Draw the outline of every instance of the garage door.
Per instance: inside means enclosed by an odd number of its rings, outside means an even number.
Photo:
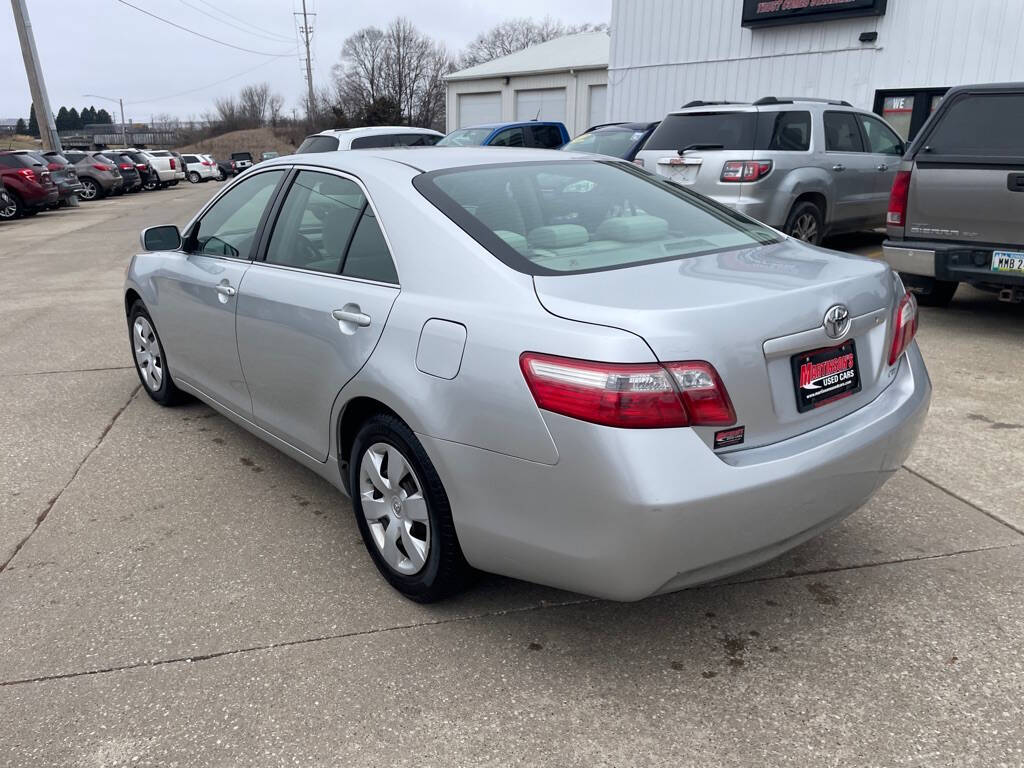
[[[607,85],[595,85],[590,87],[589,92],[590,99],[589,104],[589,122],[587,127],[606,123]]]
[[[516,91],[516,119],[521,121],[537,119],[543,121],[555,121],[564,122],[566,115],[566,92],[565,88],[522,90]]]
[[[487,93],[462,94],[458,95],[458,127],[465,127],[485,123],[500,122],[502,118],[501,113],[501,92],[489,92]]]

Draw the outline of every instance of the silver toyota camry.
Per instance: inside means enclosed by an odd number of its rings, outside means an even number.
[[[634,600],[718,578],[763,562],[817,534],[863,505],[904,462],[926,416],[932,388],[916,342],[917,304],[886,264],[806,245],[628,163],[598,156],[528,150],[425,148],[295,155],[261,163],[215,196],[185,228],[150,227],[126,275],[125,306],[134,361],[147,394],[164,406],[195,396],[350,494],[357,524],[376,568],[396,589],[416,601],[436,600],[462,588],[478,569],[617,600]]]

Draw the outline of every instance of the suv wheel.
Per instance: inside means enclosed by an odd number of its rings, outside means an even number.
[[[939,307],[947,306],[952,300],[959,285],[959,281],[948,281],[929,278],[923,279],[916,275],[912,281],[908,281],[908,285],[914,293],[919,304],[924,306]]]
[[[87,177],[80,178],[82,188],[79,194],[82,200],[90,201],[102,197],[102,190],[98,184],[92,179]]]
[[[0,220],[11,220],[19,218],[24,214],[24,208],[18,196],[12,192],[8,192],[7,196],[11,202],[4,204],[0,203]]]
[[[201,179],[199,173],[195,171],[191,171],[193,172],[189,172],[187,177],[189,182],[194,184],[199,183]]]
[[[785,234],[808,243],[816,245],[820,243],[824,228],[824,218],[820,208],[814,203],[806,200],[797,203],[790,213],[784,228]]]
[[[419,441],[404,422],[391,414],[378,414],[364,423],[354,441],[349,469],[352,505],[364,543],[379,572],[399,592],[416,602],[434,602],[465,588],[472,571],[462,553],[455,530],[448,498],[437,472]]]

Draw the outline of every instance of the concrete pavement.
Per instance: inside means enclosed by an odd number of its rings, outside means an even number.
[[[1024,401],[1018,381],[1024,366],[1024,311],[965,288],[948,310],[924,310],[919,338],[936,385],[932,413],[915,455],[870,504],[839,527],[776,561],[722,583],[629,605],[610,604],[498,577],[485,577],[475,590],[439,606],[417,606],[399,597],[375,574],[343,497],[316,477],[200,404],[162,410],[142,394],[130,365],[120,292],[121,276],[144,225],[185,221],[218,185],[206,184],[105,201],[0,227],[0,476],[0,686],[0,766],[464,765],[651,766],[1024,765],[1024,664],[1019,641],[1024,629],[1024,519],[1019,468],[1024,462]]]

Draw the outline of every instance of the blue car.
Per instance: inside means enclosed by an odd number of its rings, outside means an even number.
[[[458,129],[448,134],[438,142],[437,146],[495,146],[557,149],[570,140],[569,134],[564,124],[560,122],[526,121],[522,122],[486,124]]]

